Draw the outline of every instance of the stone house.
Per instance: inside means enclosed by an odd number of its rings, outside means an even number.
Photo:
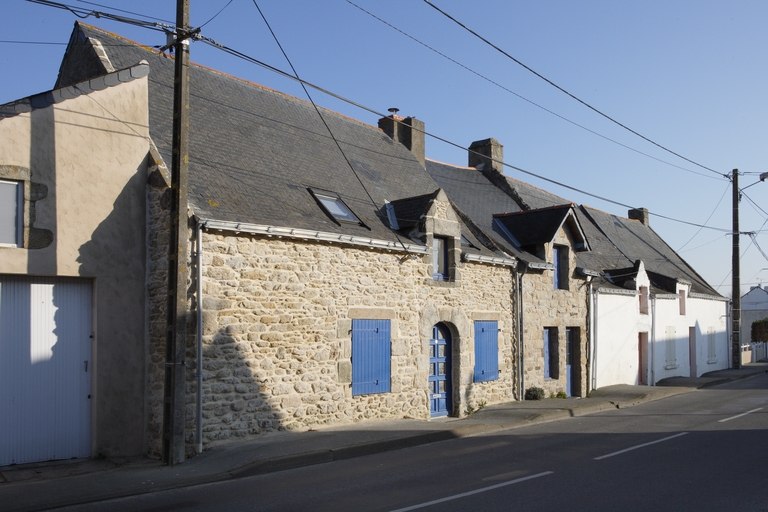
[[[189,205],[191,273],[186,367],[195,368],[199,356],[203,372],[188,371],[186,433],[189,450],[279,430],[303,430],[319,425],[382,418],[427,418],[449,414],[459,416],[477,406],[519,398],[515,278],[516,260],[486,241],[488,237],[461,214],[424,168],[423,137],[418,119],[382,118],[382,128],[366,125],[289,96],[201,67],[191,66]],[[162,444],[165,306],[164,280],[168,229],[167,223],[168,167],[170,160],[173,60],[96,28],[77,23],[59,73],[60,87],[130,63],[148,61],[148,135],[159,150],[148,159],[147,217],[146,420],[146,452],[158,453]]]
[[[568,375],[582,394],[599,387],[616,384],[653,384],[666,377],[696,375],[728,367],[728,343],[725,322],[726,300],[711,287],[649,227],[647,210],[632,210],[626,219],[583,206],[575,208],[565,199],[503,174],[503,148],[494,138],[471,143],[467,168],[427,160],[427,170],[467,216],[489,233],[497,245],[518,259],[518,276],[521,292],[520,347],[525,360],[523,389],[532,385],[544,387],[548,393],[567,391]],[[554,247],[560,243],[565,250],[570,274],[566,292],[552,290],[556,285]],[[559,237],[551,238],[546,222],[537,221],[534,216],[553,215],[550,226],[562,226]],[[520,221],[511,232],[504,222],[529,216],[529,220]],[[569,223],[559,224],[564,218],[555,213],[571,211]],[[577,333],[580,338],[568,351],[569,340]],[[556,340],[557,350],[551,350],[552,340]],[[536,243],[519,242],[533,237]],[[578,366],[564,363],[579,360]]]
[[[467,167],[458,166],[427,160],[426,167],[429,173],[448,194],[459,210],[490,237],[492,244],[518,260],[517,285],[521,306],[518,312],[521,378],[520,388],[542,387],[548,395],[561,392],[571,396],[585,396],[588,392],[588,277],[577,271],[577,254],[590,248],[574,206],[566,200],[525,183],[509,180],[503,173],[503,147],[493,138],[472,143],[469,149]]]
[[[426,160],[423,123],[414,118],[384,117],[373,127],[281,93],[193,64],[190,69],[189,267],[184,438],[189,452],[278,430],[304,430],[320,425],[390,418],[461,416],[485,404],[522,399],[526,387],[539,386],[550,392],[584,397],[596,384],[594,362],[613,341],[603,335],[603,289],[635,305],[645,284],[660,304],[682,289],[697,325],[709,326],[712,313],[691,305],[712,290],[686,266],[679,271],[647,262],[655,259],[603,224],[600,214],[502,174],[502,146],[492,139],[472,144],[467,168]],[[88,397],[75,432],[85,440],[75,454],[53,450],[26,461],[78,456],[159,454],[163,442],[169,191],[171,151],[173,59],[89,25],[76,23],[53,92],[1,107],[0,128],[13,143],[0,145],[0,192],[16,199],[14,220],[2,225],[0,293],[24,298],[17,283],[32,291],[39,281],[47,287],[55,335],[31,359],[25,382],[36,381],[36,361],[71,360],[87,375],[75,385]],[[78,313],[65,308],[55,295],[75,281],[82,286]],[[70,319],[79,319],[89,340],[77,345],[65,336]],[[657,251],[661,245],[634,220],[627,228]],[[14,426],[19,432],[39,418],[28,415]],[[648,365],[652,384],[661,372],[653,358]],[[616,270],[632,268],[636,289]],[[79,349],[63,360],[58,349],[71,345]],[[59,398],[30,395],[29,404]],[[649,347],[661,335],[649,326]],[[0,411],[11,410],[6,392]],[[627,360],[630,348],[617,351]]]
[[[0,334],[0,465],[108,454],[117,456],[141,454],[145,445],[145,298],[145,182],[151,144],[148,134],[147,103],[147,64],[136,61],[131,66],[0,106]]]

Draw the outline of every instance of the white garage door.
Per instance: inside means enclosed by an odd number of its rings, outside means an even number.
[[[91,456],[92,290],[91,281],[72,278],[41,278],[2,275],[0,281],[0,465]]]

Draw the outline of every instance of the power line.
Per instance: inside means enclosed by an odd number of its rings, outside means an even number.
[[[214,16],[204,23],[198,27],[201,29],[206,25],[212,21],[217,17],[231,4],[233,0],[229,0],[229,2],[217,12]]]
[[[432,3],[428,0],[424,0],[424,2],[467,31],[511,60],[541,79],[591,110],[624,129],[661,149],[690,163],[720,176],[727,177],[727,175],[705,166],[685,157],[646,137],[604,113],[553,82],[523,63],[467,26]]]
[[[705,224],[708,223],[711,218],[714,214],[721,203],[724,197],[730,188],[730,184],[728,184],[720,199],[709,216],[705,222]],[[699,230],[684,244],[675,252],[680,252],[684,248],[702,231],[700,227]]]
[[[361,109],[385,118],[388,115],[339,95],[305,80],[301,79],[252,57],[224,45],[204,36],[200,35],[198,39],[227,53],[262,67],[268,70],[317,90],[332,97]],[[616,205],[631,209],[636,207],[589,192],[546,177],[541,175],[501,161],[495,161],[503,166],[537,178],[572,191]],[[729,233],[730,229],[712,227],[681,220],[655,213],[649,212],[649,214],[668,220],[698,227]],[[469,151],[462,146],[449,140],[423,130],[424,134],[434,139],[462,150]]]
[[[347,165],[357,179],[363,190],[376,210],[380,208],[379,207],[360,176],[351,163],[346,153],[341,146],[340,142],[336,137],[304,84],[300,84],[306,95],[326,129],[345,161]],[[258,11],[276,43],[292,70],[295,77],[299,80],[299,75],[266,18],[259,6],[256,0],[252,0],[254,5]],[[410,254],[410,252],[398,234],[393,226],[387,223],[390,229],[404,250]]]
[[[64,4],[47,0],[25,0],[31,3],[35,3],[45,6],[68,10],[77,17],[83,19],[92,16],[120,22],[153,30],[167,32],[172,29],[175,30],[173,26],[164,22],[144,20],[129,18],[114,14],[105,12],[85,9],[71,5]]]
[[[138,13],[121,9],[115,7],[94,2],[85,0],[77,0],[78,2],[95,6],[107,8],[120,12],[133,15],[166,23],[171,24],[176,23],[173,21],[165,20],[161,18],[154,17]]]
[[[577,127],[612,143],[641,155],[659,162],[684,171],[704,177],[712,179],[720,179],[707,174],[697,172],[661,159],[631,147],[584,126],[553,111],[527,98],[443,53],[367,10],[350,0],[345,0],[351,5],[424,47],[449,61],[490,83],[528,103],[552,115]]]
[[[53,42],[31,41],[24,41],[4,40],[0,40],[0,43],[7,44],[19,44],[42,45],[68,45],[68,43],[58,42]]]
[[[242,52],[228,47],[210,38],[201,35],[198,29],[191,31],[189,35],[193,40],[200,41],[229,54],[273,72],[279,75],[314,89],[356,107],[382,117],[388,117],[383,113],[337,94],[263,62]],[[509,168],[575,192],[626,208],[632,209],[636,207],[595,194],[586,191],[504,162],[495,160],[496,163]],[[176,31],[175,27],[117,16],[109,13],[97,13],[102,17],[155,30],[170,31]],[[648,213],[660,218],[701,228],[730,233],[731,229],[717,228],[681,220],[655,213]],[[433,138],[444,143],[465,151],[471,151],[458,144],[428,132],[411,127]],[[73,7],[46,0],[26,0],[31,2],[72,11]],[[96,15],[96,11],[89,11],[85,17],[92,15]]]

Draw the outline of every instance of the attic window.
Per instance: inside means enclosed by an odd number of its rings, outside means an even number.
[[[309,189],[313,196],[318,202],[326,213],[335,220],[341,223],[348,223],[362,225],[362,223],[359,219],[343,201],[337,194],[330,192]]]

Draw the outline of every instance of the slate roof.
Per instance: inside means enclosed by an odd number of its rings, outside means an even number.
[[[552,242],[557,232],[563,224],[568,222],[570,216],[572,231],[576,237],[581,237],[581,231],[578,226],[575,216],[571,217],[573,208],[573,204],[566,204],[532,210],[494,215],[495,219],[500,222],[522,247],[533,247]]]
[[[670,278],[691,282],[691,292],[710,295],[721,296],[672,249],[664,241],[657,233],[643,223],[603,212],[589,207],[582,207],[583,212],[590,217],[595,224],[621,253],[634,260],[642,260],[653,286],[659,289],[674,293],[674,285]]]
[[[557,205],[569,204],[573,202],[566,199],[517,179],[505,176],[507,182],[524,203],[525,209],[538,209]]]
[[[190,68],[190,127],[189,202],[195,214],[203,219],[307,229],[396,241],[387,221],[383,202],[431,193],[440,188],[423,169],[413,154],[402,145],[395,143],[379,129],[326,110],[320,110],[353,167],[352,171],[311,103],[193,64]],[[171,157],[173,59],[92,26],[77,23],[60,72],[60,80],[86,80],[99,69],[92,62],[79,66],[88,38],[98,39],[114,68],[130,67],[143,59],[149,63],[149,101],[150,135],[169,166]],[[366,226],[336,223],[321,210],[307,189],[312,187],[337,193]]]
[[[493,222],[493,214],[521,211],[521,207],[512,197],[490,182],[482,172],[472,167],[462,167],[426,159],[426,170],[432,177],[446,192],[457,209],[465,215],[488,236],[497,247],[508,254],[527,262],[546,263],[542,259],[520,250],[507,240],[501,232],[497,232]]]

